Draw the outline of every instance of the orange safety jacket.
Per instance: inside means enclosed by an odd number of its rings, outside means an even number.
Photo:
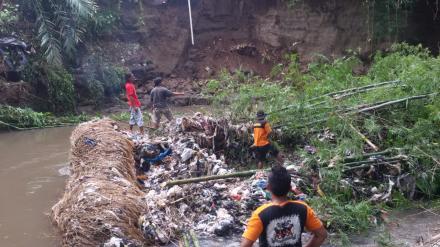
[[[273,131],[272,130],[270,125],[268,122],[264,121],[265,122],[259,122],[254,124],[253,128],[254,134],[254,145],[258,147],[261,147],[266,145],[270,143],[268,139],[269,134]]]

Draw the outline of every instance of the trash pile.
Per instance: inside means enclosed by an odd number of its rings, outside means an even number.
[[[247,219],[256,207],[270,200],[270,194],[264,190],[266,186],[266,173],[257,171],[250,179],[230,178],[219,180],[168,186],[169,181],[203,176],[232,174],[236,172],[235,168],[228,165],[227,156],[231,160],[238,160],[235,155],[241,152],[250,157],[248,149],[252,142],[250,124],[232,125],[225,119],[217,119],[196,113],[192,118],[184,117],[176,120],[175,125],[171,125],[164,131],[169,135],[152,138],[135,138],[136,166],[141,172],[147,171],[142,177],[141,181],[147,194],[145,198],[148,208],[148,213],[140,216],[138,224],[146,238],[164,244],[179,237],[186,232],[194,230],[200,234],[226,236],[236,233],[242,233]],[[293,176],[296,184],[305,184],[297,173]],[[291,171],[299,170],[294,166],[290,166]],[[234,148],[236,152],[227,151]]]
[[[145,200],[145,194],[141,189],[136,178],[136,171],[133,165],[133,144],[121,133],[114,129],[118,127],[110,120],[104,119],[80,124],[73,132],[71,137],[70,176],[67,182],[65,192],[60,201],[52,207],[51,217],[62,233],[62,246],[103,246],[121,246],[113,243],[122,243],[126,246],[143,246],[147,241],[143,238],[142,233],[135,225],[138,216],[148,211]]]

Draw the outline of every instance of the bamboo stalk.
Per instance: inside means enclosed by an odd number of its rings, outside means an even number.
[[[246,177],[254,175],[257,172],[263,170],[251,170],[247,171],[244,171],[221,175],[204,176],[200,177],[192,178],[177,180],[170,181],[165,184],[166,187],[170,187],[175,185],[179,185],[191,183],[206,182],[206,181],[224,179],[238,177]],[[271,169],[266,169],[262,171],[268,171]]]
[[[362,164],[372,164],[382,162],[389,162],[406,160],[407,158],[406,156],[398,155],[398,156],[387,158],[382,159],[378,160],[367,160],[351,162],[342,164],[343,166],[347,167],[351,167]]]
[[[396,163],[401,160],[395,160],[386,162],[381,162],[370,164],[372,163],[368,164],[364,164],[357,166],[352,167],[344,169],[343,172],[347,172],[355,170],[360,169],[366,168],[370,166],[375,166],[391,164]]]
[[[429,97],[437,95],[439,93],[432,93],[428,94],[413,96],[401,99],[390,101],[380,104],[371,106],[369,107],[363,108],[353,113],[359,113],[374,110],[387,106],[404,102],[412,100],[428,98]]]
[[[184,246],[186,247],[190,247],[189,239],[188,238],[186,233],[183,234],[183,238]]]
[[[363,160],[370,157],[374,156],[383,155],[389,154],[397,150],[401,150],[401,148],[391,148],[383,151],[377,152],[369,153],[359,156],[346,158],[341,161],[343,163],[351,162],[356,161]]]
[[[341,94],[363,90],[373,88],[381,87],[381,86],[400,82],[400,80],[392,80],[394,81],[389,81],[372,84],[367,85],[359,87],[346,89],[344,90],[337,91],[328,93],[311,99],[308,101],[311,101],[322,98],[328,96],[332,97],[335,95]]]
[[[370,141],[372,140],[370,140],[358,130],[350,123],[349,124],[350,128],[362,138],[367,144],[377,152],[379,149],[375,144]]]
[[[334,113],[342,113],[344,116],[367,112],[368,111],[376,110],[384,107],[405,102],[412,100],[422,99],[427,98],[438,95],[438,93],[431,93],[429,94],[420,95],[389,101],[384,101],[368,105],[360,105],[348,108],[335,111]],[[330,117],[324,117],[324,118],[309,122],[302,125],[296,126],[298,128],[302,128],[315,124],[327,121]],[[281,127],[286,125],[279,125],[276,127]],[[333,112],[328,112],[331,113]]]
[[[200,245],[197,237],[194,231],[194,230],[191,229],[190,231],[190,235],[192,239],[194,246],[195,247],[200,247]]]

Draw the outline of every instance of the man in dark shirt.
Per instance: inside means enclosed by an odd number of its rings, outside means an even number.
[[[263,205],[256,209],[249,220],[245,231],[242,236],[241,247],[249,247],[253,246],[254,242],[259,238],[260,247],[302,247],[301,235],[305,228],[313,233],[313,238],[304,246],[309,247],[319,247],[327,237],[327,233],[322,223],[315,214],[313,210],[305,203],[301,201],[288,200],[287,195],[291,188],[291,180],[290,176],[285,168],[281,166],[275,166],[269,175],[267,189],[271,192],[272,198],[271,202]]]
[[[153,89],[150,93],[150,99],[152,104],[153,114],[153,128],[158,128],[160,123],[161,115],[163,114],[170,122],[172,119],[172,114],[168,106],[167,102],[167,98],[173,96],[177,96],[184,95],[184,93],[176,92],[172,92],[166,88],[162,86],[161,87],[162,78],[158,77],[153,80],[154,84],[154,88]]]

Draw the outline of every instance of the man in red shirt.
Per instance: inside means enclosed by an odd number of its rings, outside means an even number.
[[[130,107],[130,121],[129,119],[130,130],[133,131],[133,127],[135,124],[139,126],[140,131],[142,136],[144,133],[143,122],[143,118],[142,113],[140,109],[141,105],[136,93],[135,85],[134,84],[135,78],[133,74],[129,73],[125,75],[126,82],[125,86],[127,99],[128,99],[128,104]]]

